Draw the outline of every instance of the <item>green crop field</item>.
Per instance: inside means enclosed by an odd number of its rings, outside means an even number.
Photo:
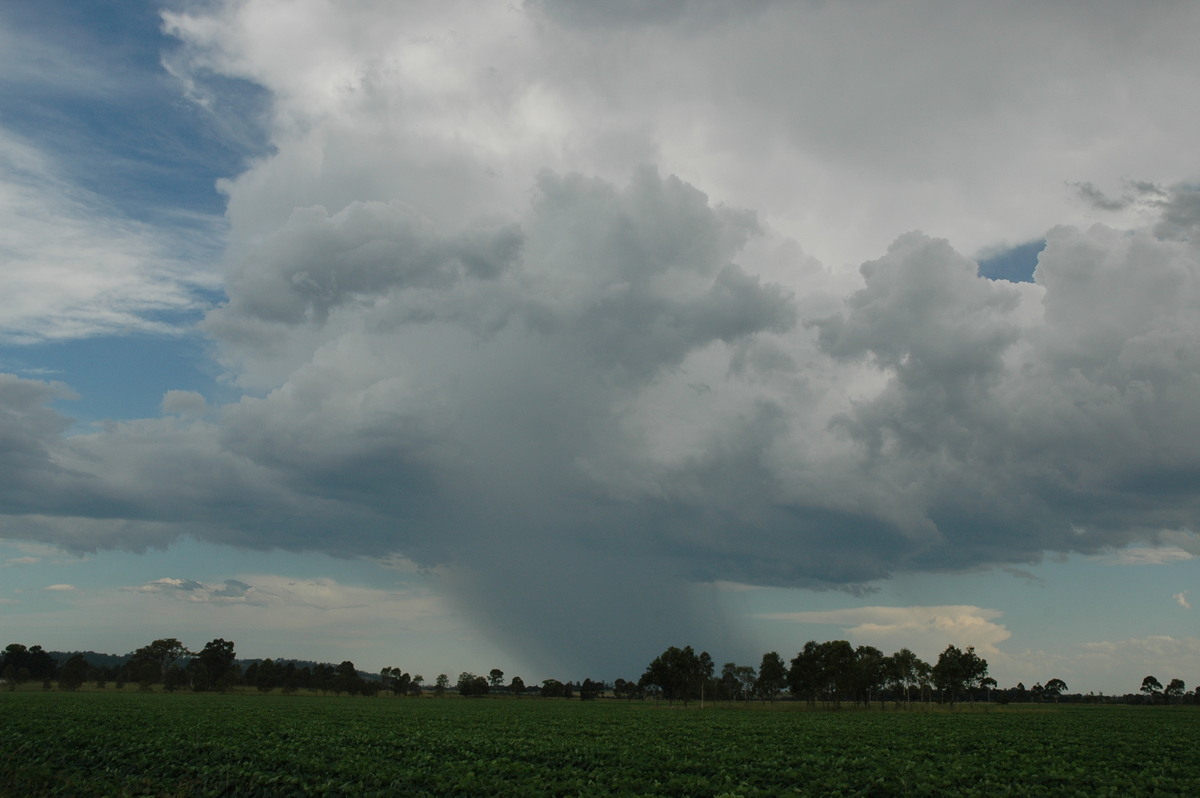
[[[802,705],[674,707],[647,702],[432,698],[415,699],[256,695],[20,691],[0,693],[0,795],[142,795],[690,795],[1200,795],[1200,711],[1186,707],[960,707],[952,711],[808,711]]]

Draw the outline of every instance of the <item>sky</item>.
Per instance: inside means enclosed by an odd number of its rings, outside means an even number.
[[[500,670],[526,679],[635,679],[666,646],[689,644],[723,662],[755,665],[767,650],[791,658],[810,639],[910,649],[932,662],[946,645],[975,646],[1002,687],[1062,678],[1074,692],[1136,693],[1143,676],[1200,680],[1200,190],[1200,111],[1191,100],[1200,71],[1200,5],[1176,2],[718,2],[202,0],[53,0],[0,8],[0,638],[51,649],[124,653],[164,636],[194,648],[222,636],[244,657],[292,657],[435,674]]]

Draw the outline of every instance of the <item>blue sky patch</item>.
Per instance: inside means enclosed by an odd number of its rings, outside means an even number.
[[[1047,244],[1044,240],[1035,240],[979,259],[979,275],[994,280],[1006,280],[1012,282],[1033,282],[1033,274],[1037,266],[1038,256]]]
[[[61,400],[55,404],[58,411],[84,425],[91,422],[156,417],[161,414],[160,405],[166,390],[187,390],[199,392],[211,401],[224,389],[216,382],[217,368],[209,355],[209,342],[196,336],[182,335],[176,337],[132,335],[119,337],[102,337],[43,343],[30,346],[0,348],[0,370],[12,372],[28,378],[63,382],[79,395],[79,400]]]

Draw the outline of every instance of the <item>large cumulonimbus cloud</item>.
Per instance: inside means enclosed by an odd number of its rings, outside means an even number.
[[[322,550],[339,555],[402,553],[425,565],[449,565],[446,583],[489,626],[522,645],[584,663],[604,661],[609,626],[636,645],[651,646],[665,627],[684,635],[698,623],[685,583],[709,580],[854,588],[901,571],[1034,561],[1045,551],[1098,551],[1137,540],[1185,542],[1196,521],[1195,477],[1200,470],[1198,259],[1189,191],[1180,188],[1163,212],[1172,228],[1126,234],[1100,227],[1051,231],[1032,284],[990,281],[944,241],[911,232],[861,269],[861,286],[838,297],[838,279],[801,259],[805,280],[788,288],[755,276],[797,250],[770,245],[751,214],[719,208],[685,182],[643,169],[625,188],[577,176],[543,175],[528,213],[519,223],[444,234],[401,204],[355,203],[334,214],[305,208],[252,251],[229,282],[231,302],[209,316],[211,334],[248,361],[273,353],[297,363],[275,389],[200,418],[183,416],[121,424],[105,432],[62,438],[63,422],[44,406],[54,388],[6,378],[6,483],[20,533],[79,547],[149,545],[186,533],[238,545]]]
[[[712,200],[688,164],[732,197],[749,191],[748,172],[690,150],[716,142],[779,147],[778,162],[839,191],[832,206],[850,213],[857,172],[815,172],[854,149],[875,166],[889,159],[877,127],[835,131],[836,119],[786,105],[776,86],[751,80],[782,43],[772,14],[801,13],[766,2],[738,21],[708,3],[682,4],[652,19],[613,19],[576,5],[530,4],[526,18],[490,6],[441,39],[421,32],[441,6],[414,4],[402,36],[351,14],[343,29],[329,3],[302,5],[283,50],[268,5],[224,4],[211,18],[167,15],[168,28],[189,44],[172,69],[250,78],[273,92],[275,153],[225,184],[233,233],[225,277],[228,300],[203,322],[243,399],[217,408],[175,393],[162,418],[118,423],[92,434],[66,436],[67,422],[47,405],[67,388],[0,377],[0,468],[7,534],[78,548],[163,546],[182,534],[234,545],[374,556],[400,553],[422,565],[445,566],[442,582],[485,627],[548,665],[623,668],[677,640],[714,640],[713,620],[687,586],[712,580],[861,590],[897,572],[1034,562],[1046,552],[1094,552],[1139,541],[1196,549],[1200,444],[1200,207],[1194,187],[1143,187],[1154,215],[1133,231],[1078,225],[1050,229],[1032,283],[991,281],[947,240],[911,231],[856,270],[822,265],[757,213]],[[667,103],[658,86],[608,58],[614,72],[592,75],[603,42],[619,33],[653,60],[680,100]],[[982,101],[946,130],[1006,129],[1002,111]],[[728,46],[727,72],[684,58],[696,42]],[[706,107],[703,97],[729,100],[703,127],[684,123]],[[885,183],[879,204],[899,207],[911,184]],[[845,228],[882,236],[874,210]],[[837,32],[850,22],[833,8],[812,18]],[[772,173],[756,184],[774,205],[783,180]],[[827,108],[818,85],[803,86],[805,107]],[[948,155],[930,153],[925,168],[940,175]],[[907,148],[923,140],[911,124],[899,132]],[[997,172],[980,159],[971,168],[984,183]],[[789,234],[809,228],[791,204]]]

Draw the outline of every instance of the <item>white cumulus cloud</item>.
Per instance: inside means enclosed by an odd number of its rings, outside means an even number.
[[[930,661],[949,644],[961,647],[974,646],[981,654],[994,655],[998,653],[997,645],[1012,636],[1008,629],[995,621],[1004,615],[1000,611],[965,605],[913,606],[903,607],[873,606],[820,611],[808,611],[758,614],[759,619],[804,624],[837,625],[852,643],[877,646],[887,654],[907,646]]]

